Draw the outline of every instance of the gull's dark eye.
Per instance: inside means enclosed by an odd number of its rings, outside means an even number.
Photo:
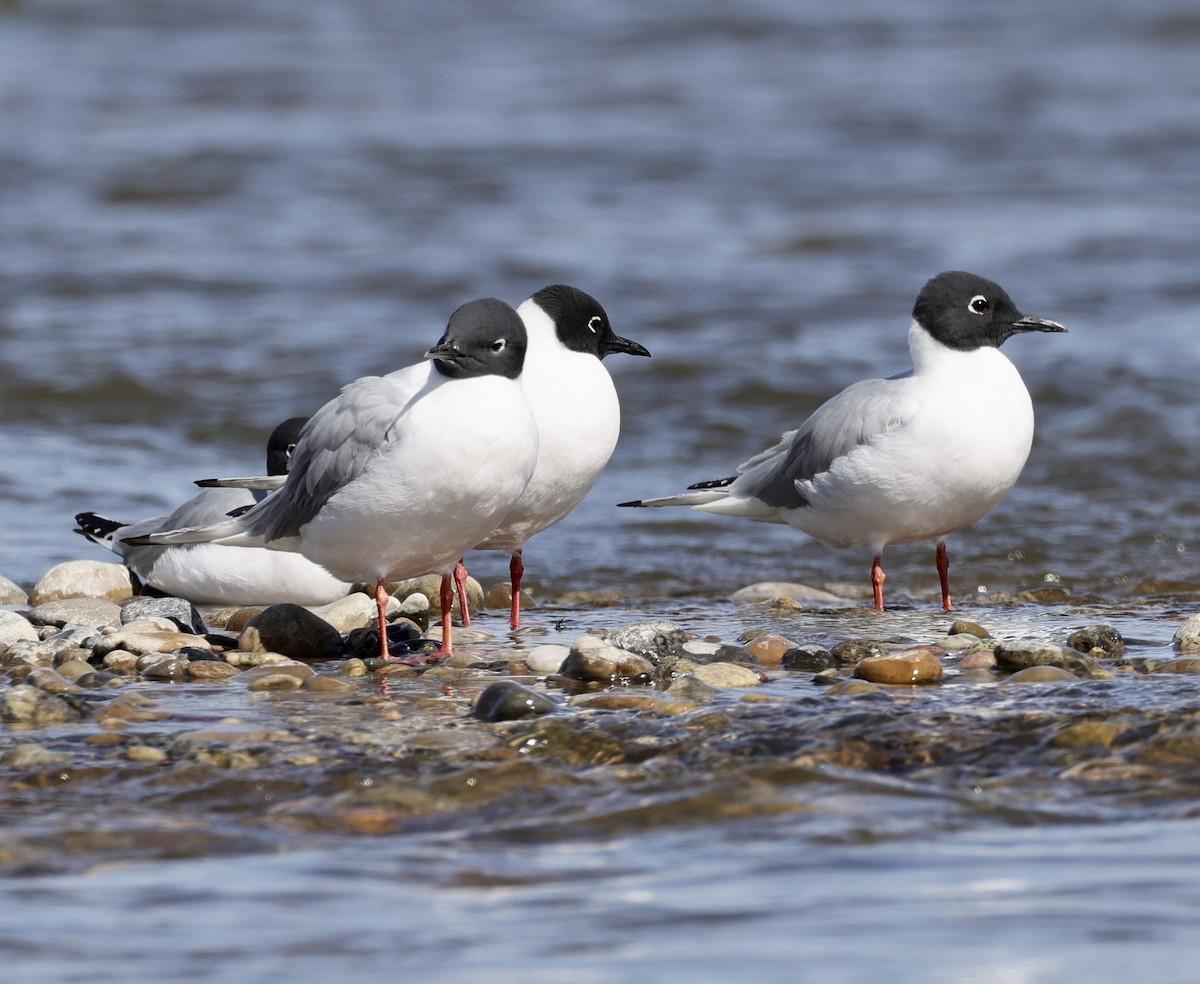
[[[497,354],[501,352],[505,349],[507,344],[506,339],[502,338],[497,339],[491,344],[490,348],[492,352]]]
[[[289,459],[291,458],[296,447],[295,443],[289,443],[286,448],[286,454]]]
[[[969,303],[968,307],[973,313],[980,314],[986,314],[990,309],[991,305],[987,298],[982,295],[975,295]]]
[[[593,333],[599,333],[602,326],[602,318],[598,315],[591,318],[588,323],[589,330]]]

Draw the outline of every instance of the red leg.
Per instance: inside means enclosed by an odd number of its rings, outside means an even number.
[[[448,656],[452,654],[452,609],[454,590],[452,579],[450,575],[443,575],[441,580],[440,597],[442,612],[442,643],[436,655],[441,656]]]
[[[882,567],[882,552],[874,556],[871,577],[873,588],[875,610],[880,612],[884,611],[884,602],[883,587],[886,580],[886,576]]]
[[[952,610],[951,598],[949,587],[949,564],[946,546],[944,541],[937,543],[936,554],[936,565],[939,576],[941,589],[943,610],[948,611]]]
[[[467,581],[468,573],[464,561],[460,559],[454,569],[453,575],[461,612],[462,624],[466,626],[472,625],[470,614],[467,590]]]
[[[524,570],[522,559],[522,553],[519,549],[511,555],[510,564],[510,574],[512,594],[510,612],[510,626],[513,631],[520,627],[520,585]]]
[[[378,614],[378,625],[380,637],[380,658],[387,661],[390,657],[387,639],[387,625],[386,612],[389,596],[382,579],[376,583],[376,599]]]

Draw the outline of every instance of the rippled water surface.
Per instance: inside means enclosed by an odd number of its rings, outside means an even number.
[[[178,2],[18,0],[0,5],[0,572],[27,586],[56,561],[100,554],[70,532],[82,508],[135,520],[186,499],[193,477],[255,468],[263,435],[280,419],[314,410],[349,379],[415,362],[461,301],[490,293],[516,302],[551,281],[577,284],[603,301],[618,331],[649,346],[653,360],[610,360],[624,407],[623,437],[608,471],[581,509],[526,550],[530,581],[579,630],[667,612],[699,632],[743,629],[724,599],[738,586],[765,579],[865,584],[869,557],[826,550],[789,530],[696,516],[616,512],[611,504],[724,473],[853,379],[905,369],[907,316],[921,283],[942,268],[970,269],[1002,282],[1024,310],[1068,324],[1070,335],[1017,337],[1005,346],[1033,393],[1039,433],[1020,485],[987,519],[950,540],[956,588],[968,614],[1026,638],[1056,639],[1085,622],[1112,621],[1142,657],[1167,654],[1174,626],[1200,599],[1197,487],[1200,256],[1200,14],[1187,2],[964,5],[947,0],[831,5],[754,0],[728,9],[686,2]],[[560,811],[514,799],[495,815],[370,838],[269,824],[262,838],[221,830],[226,813],[199,811],[197,847],[184,812],[148,795],[108,813],[104,786],[2,804],[24,836],[42,820],[69,860],[1,882],[3,955],[24,980],[367,980],[398,970],[422,980],[792,979],[806,966],[821,980],[1186,980],[1197,949],[1195,782],[1186,754],[1166,787],[1135,776],[1062,787],[1049,763],[1015,754],[969,759],[892,784],[833,774],[739,779],[730,764],[695,766],[695,780],[749,798],[741,816],[697,804],[589,825],[574,798]],[[1151,688],[1090,683],[1043,700],[1052,713],[1190,720],[1200,708],[1185,677]],[[903,546],[889,551],[889,588],[903,607],[871,630],[915,639],[932,633],[933,551]],[[144,823],[168,846],[71,856],[72,828]],[[199,690],[171,713],[259,720],[275,711]],[[792,616],[778,627],[808,637],[848,638],[865,631],[845,615]],[[989,773],[1030,811],[979,810],[962,791]],[[812,693],[768,685],[794,712],[777,723],[790,762]],[[659,804],[660,787],[620,782],[595,794]],[[572,608],[572,591],[615,594],[629,609]],[[863,717],[866,733],[905,716],[902,702]],[[472,568],[485,581],[504,576],[503,557],[480,555]],[[960,692],[953,713],[1008,714]]]

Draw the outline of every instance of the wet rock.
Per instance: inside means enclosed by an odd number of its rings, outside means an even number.
[[[81,692],[83,688],[69,680],[53,669],[42,666],[32,670],[27,679],[27,683],[49,693],[76,693]]]
[[[225,661],[230,665],[240,669],[247,669],[262,666],[288,662],[290,658],[282,654],[273,652],[244,652],[236,650],[232,650],[225,653]]]
[[[0,610],[0,652],[6,647],[18,641],[37,642],[40,638],[36,629],[28,619],[16,612]]]
[[[40,626],[49,625],[61,628],[69,624],[94,628],[101,628],[116,623],[120,620],[121,607],[114,602],[96,598],[70,598],[47,602],[37,606],[29,612],[29,620],[32,624]]]
[[[208,623],[213,627],[235,635],[240,633],[251,620],[266,610],[266,606],[247,606],[234,609],[224,609],[208,615]]]
[[[115,673],[129,674],[135,672],[137,668],[138,656],[127,651],[118,649],[108,653],[103,657],[102,664],[105,668]]]
[[[991,634],[987,630],[977,623],[969,620],[961,619],[954,621],[951,625],[947,634],[952,636],[963,634],[971,635],[981,639],[991,638]]]
[[[1122,636],[1116,628],[1106,623],[1082,628],[1072,633],[1067,640],[1068,646],[1096,658],[1119,657],[1124,655],[1125,645]]]
[[[815,673],[812,682],[817,685],[826,686],[831,685],[838,682],[841,676],[839,669],[831,666]]]
[[[932,647],[915,647],[904,651],[863,658],[855,666],[855,676],[876,683],[895,685],[908,685],[936,681],[943,676],[943,667],[936,650]]]
[[[76,560],[64,562],[53,567],[38,580],[28,601],[35,607],[59,599],[80,597],[97,598],[118,602],[132,597],[132,584],[129,571],[123,565],[93,561]]]
[[[1182,650],[1200,650],[1200,615],[1194,615],[1185,620],[1176,631],[1173,638],[1174,646]]]
[[[885,654],[883,647],[879,643],[869,640],[846,640],[833,646],[830,651],[835,660],[835,664],[841,666],[853,666],[865,658],[881,656]]]
[[[607,691],[599,693],[575,695],[568,703],[573,708],[616,711],[637,711],[644,714],[653,714],[661,716],[673,716],[699,709],[700,705],[691,701],[679,699],[677,695],[634,693],[619,691]]]
[[[5,691],[0,698],[0,719],[9,724],[36,727],[79,720],[84,716],[82,708],[56,695],[51,694],[29,684],[20,684]]]
[[[1200,657],[1191,657],[1166,661],[1156,666],[1151,672],[1168,673],[1178,673],[1193,674],[1200,673]]]
[[[361,592],[355,592],[326,605],[312,609],[313,613],[328,623],[342,635],[347,635],[357,629],[375,626],[377,621],[377,607],[374,599]],[[389,617],[399,614],[401,606],[400,601],[390,595],[385,611]]]
[[[524,660],[530,672],[539,675],[548,675],[557,674],[570,653],[569,647],[558,645],[547,644],[534,647],[525,655]]]
[[[59,765],[71,760],[72,756],[66,753],[54,752],[36,744],[30,743],[23,743],[5,753],[0,759],[7,766],[18,768],[35,768]]]
[[[389,654],[396,656],[421,649],[422,629],[408,618],[401,616],[387,626]],[[378,629],[374,624],[366,627],[352,630],[342,644],[341,653],[343,657],[363,659],[377,657],[379,650],[379,640]]]
[[[1019,643],[1000,643],[994,649],[998,665],[1007,669],[1017,670],[1037,666],[1050,666],[1062,668],[1077,676],[1098,679],[1108,679],[1113,675],[1101,667],[1093,658],[1068,647]]]
[[[997,659],[993,648],[980,649],[964,654],[958,661],[959,668],[963,670],[988,669],[997,666]]]
[[[0,665],[7,667],[23,666],[27,667],[52,665],[56,654],[65,648],[73,648],[68,644],[64,646],[50,641],[37,641],[21,640],[9,644],[0,656]]]
[[[729,599],[736,603],[745,604],[781,599],[789,599],[801,606],[813,608],[844,607],[856,604],[856,602],[844,596],[806,585],[788,582],[760,582],[740,588],[731,595]]]
[[[190,662],[186,657],[170,656],[155,660],[155,654],[150,654],[144,658],[149,662],[140,670],[143,677],[150,680],[181,681],[188,679]]]
[[[671,621],[662,620],[658,621],[630,624],[614,630],[608,634],[607,639],[612,646],[643,657],[656,663],[668,656],[679,655],[688,639],[687,634],[681,627]]]
[[[354,684],[342,678],[328,675],[315,675],[303,681],[303,689],[310,692],[323,693],[343,693],[354,688]]]
[[[723,662],[755,667],[761,666],[761,662],[749,649],[727,643],[690,640],[684,644],[681,657],[692,661],[697,664]]]
[[[1071,723],[1051,740],[1053,746],[1072,748],[1097,747],[1109,748],[1122,731],[1121,727],[1114,722],[1103,720],[1084,720]]]
[[[207,630],[199,611],[192,603],[182,598],[165,597],[163,598],[135,598],[123,604],[120,611],[120,620],[124,625],[148,618],[161,618],[169,620],[178,631],[203,636]]]
[[[211,645],[204,637],[172,630],[156,630],[136,631],[129,625],[118,631],[102,636],[93,647],[93,652],[98,656],[105,656],[114,651],[121,650],[140,656],[174,653],[187,647],[195,647],[203,649],[211,649]]]
[[[746,644],[746,649],[765,666],[772,667],[780,667],[786,654],[797,647],[797,643],[778,633],[768,632],[756,636]]]
[[[702,683],[718,689],[748,688],[757,687],[762,681],[758,673],[742,665],[726,662],[713,662],[697,666],[691,675]]]
[[[484,597],[484,604],[487,609],[498,610],[506,610],[511,609],[512,593],[512,586],[510,582],[504,581],[494,584],[489,588]],[[535,598],[526,590],[522,588],[520,603],[522,612],[535,609],[539,607]]]
[[[829,649],[815,644],[803,644],[790,649],[784,654],[780,665],[783,669],[810,672],[818,672],[827,668],[837,666],[839,662]]]
[[[251,691],[282,690],[293,690],[300,689],[306,681],[315,675],[315,671],[309,666],[300,662],[289,660],[284,662],[260,666],[248,669],[231,678],[232,682],[246,685]]]
[[[8,605],[23,606],[28,604],[28,597],[21,587],[5,576],[0,575],[0,605]]]
[[[58,664],[57,671],[61,676],[70,681],[78,681],[81,677],[95,672],[95,668],[81,658],[74,658]]]
[[[293,604],[273,605],[249,621],[239,637],[238,648],[244,652],[274,652],[299,660],[322,660],[338,654],[342,644],[341,634],[323,619],[304,608]]]
[[[694,703],[709,703],[720,694],[720,690],[716,687],[703,682],[689,672],[676,677],[667,689],[665,693],[682,700]]]
[[[242,672],[239,668],[223,661],[204,660],[200,661],[189,661],[187,668],[187,674],[190,679],[205,682],[219,682]]]
[[[651,661],[643,656],[622,649],[596,636],[584,635],[576,640],[560,670],[560,674],[577,679],[627,684],[634,683],[639,684],[651,682],[655,667]]]
[[[1080,678],[1070,671],[1060,666],[1046,664],[1048,665],[1031,665],[1019,670],[1005,678],[1005,683],[1042,683],[1075,682]]]
[[[480,695],[471,711],[472,716],[487,722],[507,721],[549,713],[557,706],[554,700],[542,693],[512,681],[499,681],[489,685]]]
[[[854,697],[872,694],[883,694],[881,687],[871,682],[860,679],[852,679],[850,680],[842,680],[831,685],[824,693],[829,696],[844,697]]]
[[[138,743],[129,745],[126,749],[125,754],[126,759],[132,762],[147,764],[158,764],[167,759],[168,754],[165,750]]]

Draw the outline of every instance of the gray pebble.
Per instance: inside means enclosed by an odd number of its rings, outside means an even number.
[[[612,646],[646,658],[656,663],[665,657],[680,654],[688,638],[686,632],[678,624],[665,620],[637,623],[621,627],[609,633],[607,637]]]
[[[575,641],[566,660],[559,671],[562,675],[578,679],[623,683],[650,683],[656,666],[643,656],[619,648],[609,642],[592,635],[583,635]]]
[[[1200,650],[1200,615],[1195,615],[1190,617],[1181,624],[1174,634],[1173,641],[1174,646],[1182,650]]]
[[[498,722],[545,714],[559,706],[548,696],[514,681],[499,681],[489,685],[480,695],[472,709],[471,716],[487,722]]]
[[[155,617],[168,619],[181,631],[203,636],[207,630],[202,617],[194,605],[185,599],[172,597],[162,598],[135,598],[123,604],[120,610],[120,623],[126,624],[145,618]]]
[[[36,629],[27,618],[16,612],[0,610],[0,650],[19,641],[37,642],[40,637]]]

